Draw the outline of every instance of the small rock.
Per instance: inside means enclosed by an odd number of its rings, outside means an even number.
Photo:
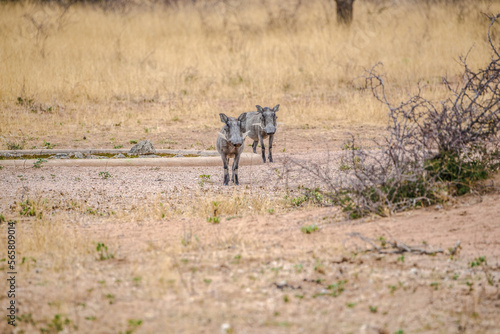
[[[173,157],[175,158],[184,158],[184,155],[180,154],[178,154]]]
[[[159,156],[154,154],[150,154],[146,155],[139,155],[138,158],[159,158]]]
[[[156,152],[151,142],[147,140],[144,140],[133,146],[129,152],[131,154],[141,155],[150,154],[155,154]]]
[[[227,323],[225,323],[221,325],[221,332],[222,334],[226,334],[233,333],[233,331],[231,325]]]
[[[121,153],[120,153],[116,155],[112,158],[115,159],[122,159],[127,157],[123,154]]]
[[[69,159],[69,156],[65,153],[57,153],[55,157],[53,158],[58,159]]]
[[[84,157],[84,155],[80,152],[74,152],[73,156],[78,159],[83,159]]]
[[[436,211],[437,210],[439,210],[443,209],[442,205],[439,205],[439,204],[435,206]]]
[[[418,275],[419,272],[418,269],[414,268],[411,268],[410,271],[410,273],[414,275]]]
[[[107,159],[107,157],[95,155],[89,154],[84,157],[87,159]]]
[[[281,281],[277,283],[275,283],[277,288],[282,289],[286,287],[287,286],[288,286],[287,282],[288,281],[284,280],[282,281]]]

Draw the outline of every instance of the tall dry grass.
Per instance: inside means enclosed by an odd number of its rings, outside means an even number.
[[[323,0],[309,1],[296,9],[293,4],[276,0],[264,2],[198,2],[194,5],[135,7],[120,11],[108,11],[84,5],[75,5],[66,10],[56,5],[28,2],[0,4],[0,131],[4,137],[18,136],[20,131],[26,136],[43,136],[51,133],[61,136],[77,133],[105,131],[98,127],[119,123],[131,131],[143,130],[145,123],[161,131],[163,123],[182,118],[187,126],[218,126],[217,114],[222,110],[235,114],[253,109],[255,104],[269,105],[282,104],[280,121],[293,127],[302,124],[327,124],[331,122],[385,124],[386,112],[367,92],[358,89],[361,84],[356,79],[376,63],[382,62],[396,102],[419,82],[427,84],[430,98],[443,96],[445,89],[439,82],[443,74],[455,84],[460,82],[459,57],[467,54],[471,67],[481,66],[490,57],[486,36],[488,21],[482,13],[494,13],[500,9],[497,1],[462,2],[458,5],[420,3],[403,1],[355,2],[355,20],[348,30],[335,23],[335,7],[333,1]]]

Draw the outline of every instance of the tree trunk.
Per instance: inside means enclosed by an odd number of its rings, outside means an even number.
[[[351,24],[353,17],[353,4],[354,0],[335,0],[337,5],[337,22],[344,25],[348,26]]]

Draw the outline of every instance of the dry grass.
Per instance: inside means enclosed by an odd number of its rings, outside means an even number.
[[[355,2],[355,21],[349,30],[337,26],[333,20],[335,8],[328,0],[317,0],[303,5],[297,10],[278,1],[209,4],[201,2],[195,6],[136,8],[122,12],[107,12],[87,6],[72,5],[66,12],[62,7],[25,2],[20,4],[1,4],[0,17],[0,70],[2,77],[0,88],[0,130],[6,142],[27,142],[26,146],[40,145],[41,138],[81,138],[86,135],[108,134],[114,138],[127,131],[128,135],[162,134],[172,127],[195,128],[218,127],[217,114],[221,111],[236,114],[253,109],[255,104],[269,105],[281,102],[280,121],[291,127],[332,123],[357,124],[385,124],[386,110],[371,98],[369,93],[358,90],[357,77],[378,62],[382,62],[392,87],[391,94],[396,102],[419,82],[426,84],[429,98],[442,96],[444,88],[440,83],[441,74],[456,84],[461,68],[456,59],[470,51],[469,62],[472,67],[485,63],[489,56],[485,32],[488,21],[480,12],[494,12],[500,8],[497,2],[480,1],[470,5],[423,5]]]

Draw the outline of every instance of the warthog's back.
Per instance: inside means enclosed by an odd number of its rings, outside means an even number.
[[[254,140],[258,140],[258,135],[259,131],[262,131],[261,119],[260,118],[261,114],[258,112],[255,111],[251,112],[247,112],[247,116],[246,123],[245,125],[248,137],[249,137]]]

